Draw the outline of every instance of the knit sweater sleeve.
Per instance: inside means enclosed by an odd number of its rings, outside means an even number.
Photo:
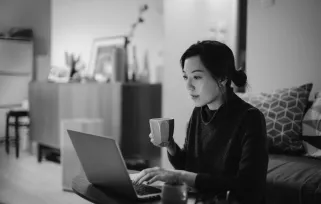
[[[167,152],[168,158],[170,162],[175,169],[181,170],[185,170],[186,158],[186,152],[188,148],[189,144],[189,139],[188,134],[191,130],[191,126],[193,122],[193,117],[195,117],[195,115],[197,108],[195,108],[188,123],[186,133],[185,141],[182,149],[176,143],[173,145],[176,145],[176,151],[174,155],[169,154],[169,152]]]
[[[182,149],[176,144],[175,143],[176,147],[176,150],[175,155],[168,154],[170,153],[168,152],[167,151],[168,157],[168,158],[170,162],[175,169],[183,170],[185,167],[185,163],[186,151],[184,147]]]
[[[241,159],[240,159],[238,171],[235,177],[226,177],[200,173],[196,176],[195,183],[195,187],[200,190],[220,190],[224,191],[229,190],[234,193],[238,197],[245,203],[260,203],[265,190],[268,158],[266,131],[265,119],[263,115],[258,109],[249,109],[242,123],[245,132],[241,140]]]
[[[184,145],[182,149],[175,143],[174,145],[176,145],[176,151],[174,155],[172,155],[168,152],[167,151],[168,157],[168,158],[170,162],[175,169],[184,170],[185,166],[186,155],[186,151],[188,144],[188,137],[186,137],[185,140]],[[189,125],[187,128],[187,132],[189,129]]]

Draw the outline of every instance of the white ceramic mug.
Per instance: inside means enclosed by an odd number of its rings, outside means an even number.
[[[174,119],[172,118],[153,118],[149,120],[151,132],[154,138],[154,143],[159,146],[163,147],[167,146],[170,140],[172,139],[174,130]]]

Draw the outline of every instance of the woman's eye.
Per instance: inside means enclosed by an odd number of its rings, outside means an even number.
[[[186,80],[187,80],[187,76],[183,76],[183,79]]]
[[[199,76],[194,76],[194,80],[195,78],[197,80],[203,78]]]

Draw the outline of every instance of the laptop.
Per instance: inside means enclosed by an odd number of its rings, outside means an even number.
[[[67,130],[69,136],[82,166],[88,181],[94,185],[109,192],[113,192],[120,195],[123,195],[130,199],[141,200],[160,199],[161,189],[143,184],[139,185],[133,184],[127,169],[119,147],[116,141],[112,138],[104,136],[99,136],[71,130]]]

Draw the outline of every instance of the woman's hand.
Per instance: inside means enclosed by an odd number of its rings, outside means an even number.
[[[158,167],[153,167],[155,168],[150,168],[142,170],[135,179],[134,182],[135,183],[140,184],[146,181],[148,185],[156,181],[161,181],[169,183],[181,183],[180,178],[180,171],[176,170],[168,170]]]
[[[149,135],[150,141],[152,144],[158,147],[167,147],[171,145],[174,141],[173,138],[169,138],[169,141],[167,142],[162,143],[158,144],[157,143],[153,134],[151,132]]]
[[[149,135],[150,141],[153,145],[159,147],[163,147],[161,146],[155,142],[155,139],[153,134],[151,132]]]

